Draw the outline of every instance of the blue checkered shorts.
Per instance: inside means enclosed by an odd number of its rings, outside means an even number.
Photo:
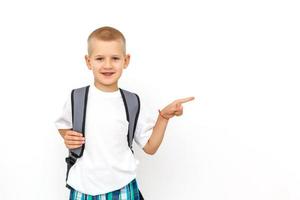
[[[69,200],[141,200],[139,193],[138,185],[137,184],[136,179],[134,179],[128,184],[122,188],[121,189],[110,192],[109,193],[101,194],[94,196],[82,193],[72,188],[70,188],[70,195]]]

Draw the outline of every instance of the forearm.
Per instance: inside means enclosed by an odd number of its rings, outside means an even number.
[[[165,132],[168,122],[168,120],[159,115],[158,116],[156,123],[154,127],[151,135],[149,139],[144,148],[144,151],[149,154],[153,155],[158,149],[162,142]]]

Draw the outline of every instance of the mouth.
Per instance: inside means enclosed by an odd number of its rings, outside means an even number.
[[[103,76],[108,77],[112,76],[115,72],[104,72],[100,74],[105,75]]]

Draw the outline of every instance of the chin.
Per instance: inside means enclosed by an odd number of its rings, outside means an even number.
[[[117,81],[98,81],[101,85],[110,86],[117,84]]]

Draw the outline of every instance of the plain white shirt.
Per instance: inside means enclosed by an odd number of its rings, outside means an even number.
[[[94,83],[91,83],[88,95],[85,130],[85,149],[82,157],[78,158],[76,162],[70,169],[67,184],[80,192],[91,195],[99,195],[119,189],[126,185],[136,177],[136,169],[139,162],[135,157],[128,146],[127,138],[128,128],[128,123],[126,117],[126,111],[119,88],[116,92],[104,92],[95,87]],[[141,106],[135,134],[134,141],[138,144],[140,148],[144,147],[151,135],[155,122],[154,115],[149,114],[143,106],[141,101]],[[68,97],[61,114],[55,121],[55,125],[57,129],[71,129],[72,127],[71,93]]]

